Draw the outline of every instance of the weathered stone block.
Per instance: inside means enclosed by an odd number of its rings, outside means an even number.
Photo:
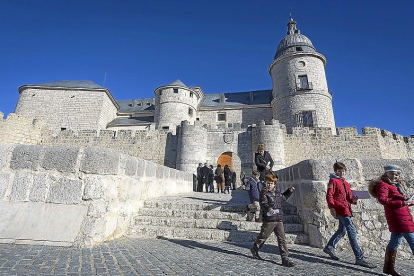
[[[157,166],[158,165],[152,162],[146,161],[145,160],[146,165],[145,172],[145,176],[148,177],[156,177]]]
[[[62,172],[75,172],[78,170],[77,165],[77,161],[78,155],[80,148],[76,147],[64,147],[59,146],[55,147],[44,147],[44,155],[42,163],[42,167],[47,170],[56,170]]]
[[[100,217],[104,215],[107,211],[108,203],[107,201],[103,199],[98,199],[100,200],[94,200],[89,203],[87,215],[91,217]]]
[[[0,201],[4,197],[7,190],[11,184],[11,178],[12,174],[7,172],[0,172]]]
[[[2,170],[4,168],[8,167],[9,164],[8,159],[9,153],[13,151],[14,145],[4,144],[0,144],[0,170]]]
[[[51,183],[47,200],[47,202],[65,204],[77,204],[81,203],[83,190],[82,187],[82,182],[81,180],[62,177],[58,181]]]
[[[39,166],[39,163],[41,159],[42,147],[38,146],[19,145],[14,148],[11,161],[10,168],[13,169],[17,170],[21,169],[38,170]]]
[[[85,200],[98,199],[105,198],[107,190],[107,183],[105,178],[100,176],[90,176],[92,177],[88,177],[84,180],[85,186],[83,195],[83,199]]]
[[[80,170],[86,173],[105,174],[118,174],[118,170],[120,162],[120,154],[113,150],[104,148],[98,148],[92,147],[94,148],[85,148],[83,157],[81,162],[81,166]]]
[[[25,172],[17,172],[15,176],[10,197],[10,201],[28,201],[29,191],[30,193],[30,188],[33,182],[33,176],[31,173]]]
[[[126,162],[125,167],[125,174],[130,176],[134,176],[136,174],[138,166],[138,162],[137,158],[129,156],[128,156],[125,161]]]
[[[137,171],[137,177],[143,177],[145,174],[146,167],[146,163],[145,160],[141,159],[137,159],[138,163],[137,166],[138,164]]]
[[[54,176],[46,173],[40,173],[42,174],[35,175],[34,178],[33,184],[30,192],[29,199],[30,201],[39,202],[45,202],[47,198],[49,192],[49,188],[51,184],[57,180]]]

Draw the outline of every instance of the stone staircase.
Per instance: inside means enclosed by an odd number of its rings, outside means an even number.
[[[244,211],[245,207],[248,202],[247,192],[242,190],[236,190],[229,194],[221,194],[199,193],[184,194],[172,197],[163,197],[145,201],[144,206],[140,211],[139,215],[135,219],[135,224],[130,228],[129,235],[186,239],[197,240],[206,240],[247,242],[254,241],[260,230],[262,224],[252,221],[246,221],[247,216]],[[284,203],[283,208],[285,215],[284,227],[285,225],[286,238],[288,243],[304,244],[308,244],[308,238],[307,234],[303,233],[303,226],[294,206]],[[271,235],[268,242],[276,242],[275,236]]]

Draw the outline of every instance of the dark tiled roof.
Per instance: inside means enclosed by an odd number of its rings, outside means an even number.
[[[98,88],[105,89],[105,87],[100,86],[93,82],[89,81],[76,81],[68,80],[64,80],[62,81],[52,82],[39,84],[33,85],[36,86],[56,87],[81,88]]]
[[[203,99],[199,106],[202,107],[228,106],[247,105],[270,104],[272,99],[272,90],[260,90],[258,91],[242,92],[238,92],[215,94],[205,94]],[[224,102],[220,102],[220,95],[224,95]]]
[[[116,118],[108,124],[108,127],[123,126],[133,126],[146,125],[154,122],[154,117],[152,116],[145,116],[143,117],[120,117]]]
[[[120,107],[118,111],[119,112],[125,112],[129,113],[130,112],[134,112],[150,110],[155,110],[155,98],[148,98],[144,99],[137,99],[125,100],[117,101]]]

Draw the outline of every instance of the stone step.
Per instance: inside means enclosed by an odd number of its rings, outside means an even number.
[[[197,240],[231,241],[236,242],[252,242],[256,239],[258,232],[249,231],[229,230],[210,229],[188,228],[180,228],[165,226],[136,225],[130,229],[129,236],[139,236],[156,237],[175,238]],[[302,233],[286,233],[286,242],[289,244],[309,244],[309,240],[307,235]],[[277,243],[276,237],[273,233],[266,242],[270,243]]]
[[[208,219],[181,218],[165,217],[141,216],[135,217],[135,225],[144,226],[142,225],[160,226],[164,226],[180,228],[188,228],[209,229],[232,230],[257,231],[260,231],[262,224],[257,222],[234,220]],[[285,231],[286,233],[297,232],[303,232],[303,225],[298,223],[284,223]]]
[[[202,210],[209,211],[207,210],[230,212],[244,212],[246,205],[239,205],[241,204],[234,205],[226,203],[196,203],[174,202],[165,202],[165,200],[161,201],[153,200],[148,200],[150,201],[145,201],[144,206],[146,208],[155,208],[159,210],[167,209],[170,210],[201,211]],[[285,214],[296,214],[297,212],[296,207],[286,203],[282,204],[282,208]]]
[[[214,219],[242,221],[246,221],[247,216],[245,212],[223,212],[215,210],[206,211],[204,210],[175,210],[167,209],[145,208],[141,208],[138,214],[143,216],[162,217],[176,217],[183,218],[206,219]],[[300,223],[300,219],[298,215],[295,214],[291,215],[285,213],[284,219],[284,223]]]

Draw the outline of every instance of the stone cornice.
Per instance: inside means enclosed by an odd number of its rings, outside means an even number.
[[[322,54],[315,52],[297,52],[295,53],[294,53],[279,57],[279,58],[273,61],[269,67],[269,74],[271,74],[271,70],[274,65],[279,62],[286,59],[301,56],[313,56],[320,59],[323,63],[325,67],[326,65],[326,59]]]

